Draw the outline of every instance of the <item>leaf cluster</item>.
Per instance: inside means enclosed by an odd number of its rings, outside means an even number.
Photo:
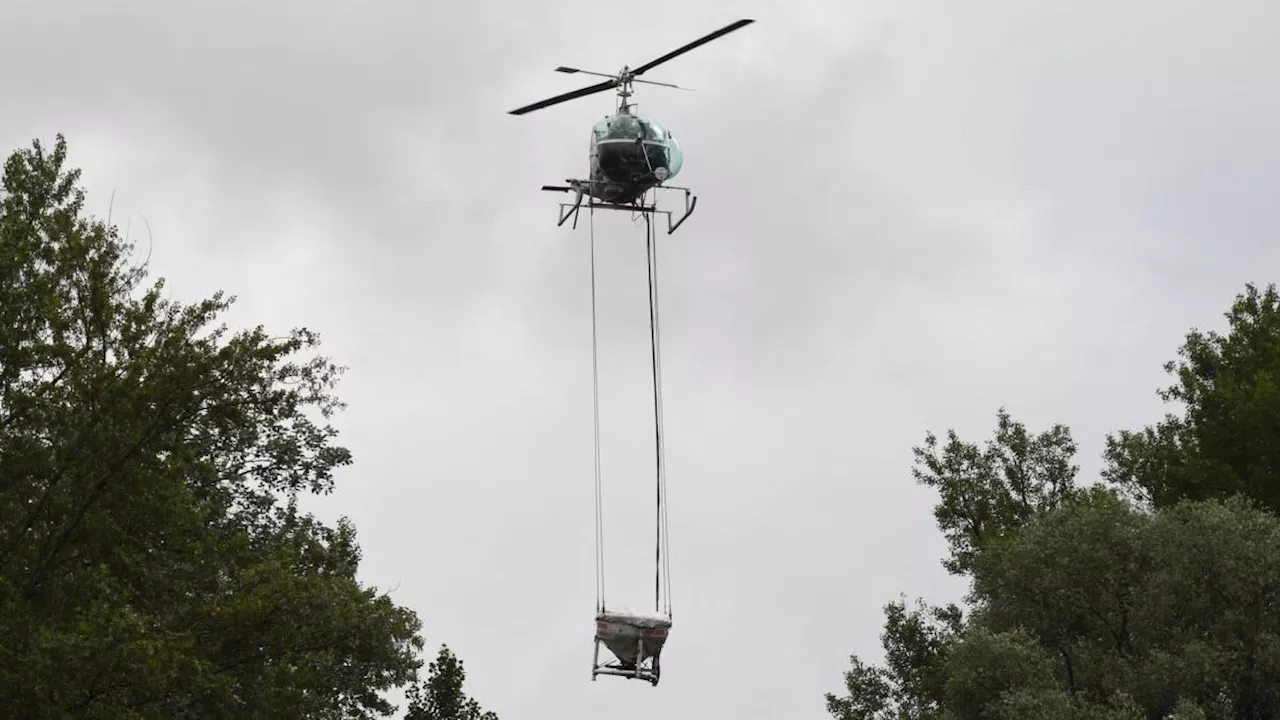
[[[1075,443],[1063,425],[1035,435],[1000,410],[994,436],[982,445],[963,441],[952,430],[943,444],[931,432],[915,453],[914,477],[940,493],[934,516],[950,547],[945,569],[971,580],[968,618],[957,607],[887,605],[881,666],[852,657],[843,695],[827,694],[827,711],[840,720],[1012,720],[1016,718],[1146,720],[1263,719],[1280,715],[1280,517],[1280,292],[1248,285],[1227,314],[1228,333],[1190,331],[1178,360],[1165,366],[1177,381],[1159,394],[1184,409],[1139,432],[1124,431],[1108,438],[1103,484],[1076,488]]]
[[[477,700],[466,695],[463,687],[466,676],[462,663],[447,646],[441,646],[436,659],[428,666],[428,676],[425,681],[412,687],[408,694],[409,699],[408,710],[405,720],[499,720],[495,713],[483,710]]]
[[[366,718],[392,712],[381,692],[414,680],[421,644],[417,615],[355,580],[360,554],[350,522],[327,526],[297,509],[300,496],[332,491],[335,471],[352,460],[329,421],[341,404],[332,393],[342,370],[317,352],[319,337],[303,328],[277,338],[260,327],[234,333],[217,321],[235,301],[220,294],[188,305],[167,298],[163,281],[147,282],[147,267],[130,262],[133,248],[112,226],[86,216],[78,170],[67,168],[67,145],[60,135],[51,150],[38,141],[7,158],[0,198],[0,639],[0,716],[31,718]]]

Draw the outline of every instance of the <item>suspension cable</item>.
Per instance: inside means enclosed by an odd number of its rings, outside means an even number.
[[[658,477],[662,499],[662,558],[666,606],[665,611],[669,618],[672,614],[671,599],[671,580],[668,519],[669,497],[667,485],[665,450],[665,412],[663,399],[662,358],[658,293],[658,268],[656,227],[651,226],[651,236],[653,240],[653,314],[654,320],[653,347],[656,363],[657,391],[658,447],[659,468]]]
[[[591,403],[594,407],[595,423],[595,612],[604,612],[604,507],[600,492],[602,488],[600,468],[600,378],[599,339],[596,330],[595,287],[595,209],[593,205],[588,209],[591,237]]]
[[[655,560],[655,611],[671,615],[670,580],[664,440],[661,365],[660,331],[657,266],[656,231],[650,213],[645,213],[647,262],[648,268],[652,366],[654,397],[656,472],[656,537]],[[662,589],[666,590],[665,605]]]

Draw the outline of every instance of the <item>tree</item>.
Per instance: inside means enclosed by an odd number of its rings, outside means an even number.
[[[415,679],[421,642],[417,615],[355,580],[360,556],[354,528],[345,520],[330,528],[297,508],[300,495],[332,491],[335,471],[352,460],[328,421],[341,405],[332,392],[342,369],[318,354],[318,336],[303,328],[277,338],[260,327],[235,333],[216,323],[234,300],[220,295],[189,305],[166,299],[162,280],[146,285],[147,267],[130,263],[132,248],[110,225],[85,216],[78,171],[66,167],[67,147],[61,135],[50,152],[38,141],[5,162],[0,210],[0,639],[0,716],[31,718],[367,718],[393,711],[381,693]]]
[[[947,703],[957,719],[986,717],[962,697],[996,699],[1027,690],[1067,694],[1077,704],[1141,710],[1135,717],[1163,718],[1176,711],[1188,717],[1202,711],[1209,718],[1257,719],[1275,717],[1280,708],[1280,616],[1271,608],[1280,591],[1280,519],[1244,500],[1184,502],[1153,515],[1136,509],[1113,491],[1097,487],[1081,498],[1049,512],[1024,528],[1012,543],[985,552],[975,567],[974,599],[977,606],[963,645],[984,634],[1040,652],[1035,664],[1023,659],[1015,664],[1023,668],[1036,664],[1052,669],[1051,674],[1038,673],[1029,687],[1024,677],[992,684],[990,666],[955,647],[950,656]]]
[[[422,684],[415,684],[409,691],[408,713],[405,720],[499,720],[495,713],[482,711],[478,701],[466,695],[463,688],[466,675],[461,661],[454,656],[447,646],[442,646],[435,661],[429,665],[427,680]]]
[[[1272,285],[1262,292],[1249,285],[1227,315],[1231,330],[1225,335],[1192,330],[1180,351],[1183,361],[1166,365],[1178,382],[1160,393],[1166,401],[1183,403],[1185,411],[1143,431],[1108,437],[1106,485],[1074,489],[1073,445],[1065,428],[1056,427],[1033,441],[1001,412],[995,438],[983,449],[951,437],[942,447],[931,434],[916,452],[916,479],[940,490],[935,516],[951,547],[947,569],[971,579],[966,620],[926,633],[917,629],[925,616],[923,604],[911,623],[902,623],[901,603],[888,608],[883,640],[887,658],[884,667],[869,666],[853,657],[844,697],[827,696],[828,711],[841,720],[1010,720],[1014,718],[1142,720],[1250,720],[1280,716],[1280,615],[1274,610],[1280,594],[1280,463],[1280,389],[1280,295]]]
[[[849,696],[827,699],[830,713],[841,720],[1009,720],[1033,718],[1051,720],[1201,718],[1208,720],[1259,720],[1280,714],[1280,616],[1273,609],[1280,592],[1280,519],[1244,500],[1185,502],[1154,515],[1136,508],[1111,489],[1095,487],[1033,519],[1004,543],[984,549],[973,566],[972,612],[966,624],[924,634],[914,629],[888,634],[886,668],[870,668],[856,661],[847,676]],[[915,638],[907,653],[900,650],[902,638]],[[891,610],[888,628],[903,625]]]
[[[1076,446],[1067,427],[1057,425],[1035,435],[1001,408],[998,412],[996,432],[983,446],[961,440],[954,430],[948,431],[945,445],[932,433],[927,433],[923,445],[915,448],[913,475],[918,482],[939,490],[940,499],[934,515],[950,546],[950,557],[943,562],[949,573],[968,574],[983,547],[1001,542],[1043,510],[1054,507],[1073,496],[1077,467],[1073,462]],[[886,619],[881,641],[886,654],[886,667],[869,665],[854,655],[845,677],[845,696],[826,695],[828,712],[840,720],[931,720],[939,717],[943,704],[944,667],[951,642],[964,631],[962,610],[956,604],[934,609],[920,602],[911,612],[902,601],[885,606]]]
[[[955,605],[933,609],[922,603],[910,610],[900,601],[885,606],[886,622],[881,641],[886,653],[885,667],[866,664],[855,655],[850,658],[851,667],[845,674],[846,696],[826,695],[827,712],[839,720],[930,720],[940,717],[944,695],[946,678],[944,670],[951,642],[964,630],[961,609]]]
[[[1226,498],[1239,493],[1255,499],[1273,512],[1280,511],[1280,382],[1280,295],[1273,284],[1262,291],[1250,283],[1225,315],[1230,328],[1226,335],[1192,329],[1179,351],[1180,360],[1167,362],[1165,368],[1177,381],[1158,393],[1165,402],[1183,404],[1183,415],[1168,414],[1161,422],[1137,432],[1123,431],[1108,438],[1104,478],[1119,485],[1137,499],[1159,509],[1186,499]]]
[[[960,440],[954,430],[949,430],[947,443],[941,446],[936,435],[927,432],[923,446],[912,448],[915,459],[913,475],[918,482],[938,490],[941,500],[935,507],[935,517],[951,548],[950,557],[943,563],[949,572],[962,575],[967,573],[979,549],[1023,525],[1040,510],[1054,506],[1072,494],[1078,467],[1073,462],[1077,446],[1066,426],[1056,425],[1037,435],[1029,433],[1024,424],[1014,421],[1002,407],[997,414],[997,427],[993,437],[983,447]]]

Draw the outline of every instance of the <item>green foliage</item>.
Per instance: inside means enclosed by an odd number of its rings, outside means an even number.
[[[106,224],[86,217],[78,171],[66,168],[66,143],[60,135],[51,152],[37,142],[6,161],[0,210],[0,639],[0,716],[18,718],[367,718],[394,711],[379,694],[416,678],[419,622],[415,614],[355,580],[360,553],[350,523],[327,527],[296,509],[299,495],[331,491],[334,470],[351,462],[328,420],[341,405],[331,393],[341,369],[316,354],[318,337],[304,328],[278,338],[260,328],[233,334],[215,321],[233,302],[220,294],[189,306],[165,298],[162,281],[146,285],[147,268],[130,264],[131,246]]]
[[[1076,447],[1068,429],[1059,425],[1035,435],[1001,408],[997,415],[997,427],[993,437],[982,445],[961,440],[954,431],[948,431],[946,444],[929,432],[922,446],[914,448],[916,481],[937,489],[941,497],[934,514],[950,545],[952,554],[943,564],[952,574],[968,573],[982,548],[1002,542],[1040,511],[1072,497],[1077,466],[1072,463]],[[845,696],[826,695],[828,712],[841,720],[931,720],[942,717],[947,655],[950,644],[964,629],[962,613],[955,604],[935,609],[922,604],[910,611],[903,602],[888,604],[882,644],[886,654],[885,667],[869,665],[853,655],[850,668],[845,674]]]
[[[1151,559],[1145,554],[1139,529],[1141,518],[1111,492],[1095,488],[1058,512],[1047,512],[1038,521],[1028,525],[1012,543],[986,551],[975,565],[973,597],[981,608],[980,617],[987,627],[1002,630],[1024,629],[1062,660],[1064,687],[1070,691],[1091,684],[1095,672],[1103,684],[1120,671],[1098,661],[1081,664],[1080,657],[1106,659],[1132,651],[1132,609],[1135,586]]]
[[[430,664],[426,681],[421,684],[415,684],[408,693],[409,699],[408,713],[405,720],[499,720],[495,713],[483,711],[478,702],[465,694],[463,687],[466,675],[461,661],[454,656],[447,646],[442,646],[435,661]]]
[[[983,550],[974,566],[973,612],[965,627],[953,627],[920,643],[921,633],[904,632],[894,610],[886,624],[886,648],[894,648],[882,669],[857,662],[846,676],[848,697],[827,697],[829,713],[841,720],[970,720],[1028,718],[1187,718],[1259,720],[1278,716],[1280,702],[1280,616],[1273,609],[1280,592],[1280,519],[1241,500],[1186,502],[1155,515],[1135,509],[1113,491],[1095,488],[1033,519],[1005,543]],[[912,653],[899,651],[903,638],[916,638]]]
[[[1056,668],[1052,657],[1023,632],[993,633],[981,627],[975,627],[955,640],[947,658],[945,687],[941,699],[946,706],[945,718],[998,717],[1010,714],[1014,709],[1024,713],[1034,706],[1040,715],[1052,707],[1057,715],[1069,710],[1069,703],[1064,707],[1062,694],[1056,692]]]
[[[1250,284],[1227,315],[1231,330],[1225,335],[1192,331],[1181,349],[1182,361],[1166,366],[1179,382],[1160,393],[1166,401],[1183,403],[1185,411],[1141,432],[1108,437],[1106,478],[1114,487],[1074,488],[1074,443],[1061,425],[1035,437],[1000,411],[995,435],[982,448],[950,434],[944,445],[931,433],[916,454],[915,478],[940,492],[935,516],[951,547],[945,568],[971,580],[968,620],[929,624],[926,606],[908,614],[901,603],[887,607],[882,667],[852,657],[844,697],[826,696],[829,713],[840,720],[1089,720],[1258,720],[1280,716],[1280,516],[1280,387],[1280,295],[1273,285],[1261,292]]]
[[[943,672],[949,645],[963,627],[962,612],[954,605],[934,609],[920,603],[910,611],[902,601],[885,606],[886,621],[881,640],[886,653],[886,667],[868,665],[855,656],[851,657],[851,668],[845,674],[846,696],[826,695],[827,711],[840,720],[923,720],[937,718],[946,679]]]
[[[1226,335],[1192,329],[1179,351],[1180,361],[1166,363],[1165,370],[1176,377],[1176,383],[1158,393],[1164,401],[1183,404],[1183,416],[1170,415],[1155,425],[1137,432],[1123,431],[1108,439],[1105,477],[1156,508],[1166,507],[1184,499],[1224,498],[1240,493],[1256,500],[1272,511],[1280,511],[1280,384],[1280,295],[1273,284],[1262,291],[1250,283],[1225,315],[1230,328]]]
[[[960,440],[954,430],[949,431],[946,444],[941,446],[936,435],[927,432],[924,445],[913,449],[915,460],[913,475],[917,481],[937,490],[942,498],[935,508],[935,517],[951,548],[951,556],[943,563],[950,573],[963,574],[968,572],[976,554],[984,544],[996,541],[1024,524],[1040,509],[1053,506],[1071,495],[1078,467],[1072,461],[1077,448],[1066,426],[1057,425],[1037,435],[1030,434],[1023,424],[1013,421],[1003,408],[998,411],[996,433],[983,447]]]
[[[972,625],[996,633],[1026,633],[1055,660],[1059,688],[1083,700],[1103,704],[1120,697],[1132,698],[1145,712],[1164,717],[1182,703],[1182,712],[1189,713],[1191,700],[1210,718],[1274,718],[1280,706],[1280,617],[1271,608],[1280,591],[1280,520],[1241,500],[1186,502],[1155,515],[1136,511],[1113,492],[1099,489],[1030,523],[1013,543],[985,554],[975,569],[975,597],[980,606]]]

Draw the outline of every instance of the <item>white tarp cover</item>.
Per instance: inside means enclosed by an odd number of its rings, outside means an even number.
[[[624,608],[613,608],[596,615],[596,636],[622,663],[634,666],[650,658],[657,658],[660,654],[672,624],[670,617],[660,613],[637,611]]]
[[[647,628],[662,627],[670,628],[672,623],[670,617],[662,613],[651,611],[641,611],[622,606],[607,608],[596,616],[598,620]]]

